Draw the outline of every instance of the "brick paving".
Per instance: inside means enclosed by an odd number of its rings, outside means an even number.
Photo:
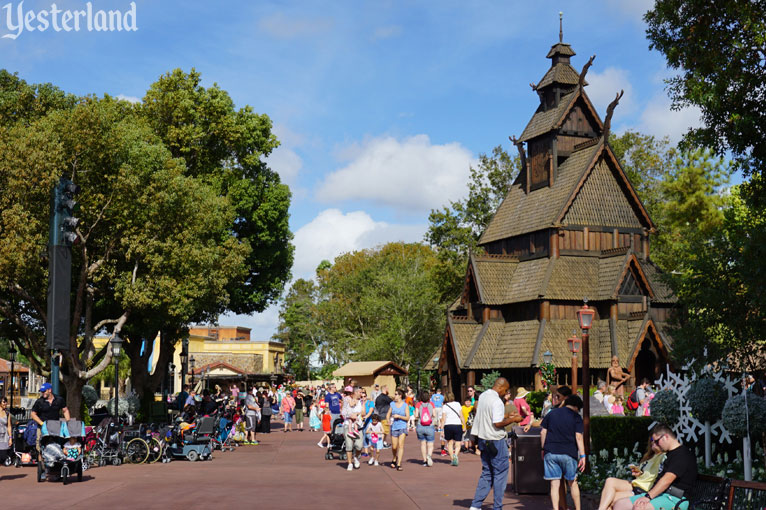
[[[67,485],[51,482],[35,483],[36,468],[0,468],[0,508],[7,509],[43,507],[50,509],[78,508],[85,509],[121,509],[232,508],[233,504],[241,508],[307,509],[312,510],[351,508],[396,510],[423,509],[469,508],[481,467],[479,456],[464,454],[458,467],[451,467],[446,457],[434,455],[434,467],[428,468],[421,466],[419,445],[413,432],[406,441],[404,469],[401,473],[385,466],[375,467],[363,463],[360,470],[347,472],[345,462],[324,460],[324,451],[315,446],[321,434],[307,431],[283,434],[279,429],[280,423],[275,423],[272,434],[259,434],[260,446],[243,446],[232,452],[215,452],[213,461],[175,461],[168,464],[105,466],[85,471],[83,482]],[[542,509],[550,507],[546,496],[515,496],[509,484],[504,501],[506,509]],[[383,450],[380,459],[390,461],[390,450]],[[492,508],[490,495],[485,502],[483,509]]]

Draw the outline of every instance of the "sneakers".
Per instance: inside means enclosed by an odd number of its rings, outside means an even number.
[[[374,466],[379,466],[379,463],[376,459],[374,462]]]
[[[361,457],[362,456],[363,457],[367,457],[371,456],[367,453],[362,453]]]
[[[354,457],[353,462],[353,466],[354,468],[359,469],[360,467],[360,462],[358,458]]]
[[[368,462],[368,465],[373,465],[376,461],[372,458],[370,458]]]
[[[428,456],[427,459],[427,466],[430,467],[434,464],[433,463],[431,456]]]
[[[458,456],[456,455],[455,454],[452,458],[451,466],[458,466],[459,462],[458,460]]]
[[[349,464],[347,468],[347,471],[353,471],[354,467],[352,464]]]
[[[249,444],[254,445],[259,445],[259,441],[258,442],[257,440],[252,442]]]
[[[441,456],[447,456],[448,454],[446,450],[447,449],[442,448],[441,452]]]
[[[325,448],[325,446],[321,443],[317,443],[317,446],[321,448]]]

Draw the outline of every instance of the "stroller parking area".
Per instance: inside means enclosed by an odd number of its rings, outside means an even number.
[[[369,466],[364,458],[360,469],[348,473],[346,461],[326,460],[325,451],[315,446],[321,435],[310,431],[281,433],[281,423],[274,423],[272,434],[258,434],[259,446],[242,446],[231,452],[215,451],[209,462],[191,462],[184,460],[162,463],[95,467],[84,472],[82,482],[67,485],[51,482],[36,483],[34,467],[0,467],[0,485],[4,508],[24,508],[44,502],[47,509],[82,508],[137,508],[144,509],[199,508],[208,505],[227,508],[233,505],[248,508],[288,508],[336,509],[348,505],[352,500],[365,503],[366,508],[426,509],[469,508],[481,468],[479,456],[468,454],[461,455],[459,467],[450,466],[449,460],[435,452],[433,468],[422,467],[419,444],[413,433],[406,439],[404,471],[398,472],[386,466]],[[549,503],[548,496],[515,496],[509,483],[505,499],[505,509],[540,509]],[[383,450],[380,461],[390,462],[391,450]],[[485,502],[484,508],[491,508],[491,495]]]

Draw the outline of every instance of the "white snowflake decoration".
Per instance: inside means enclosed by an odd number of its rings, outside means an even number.
[[[686,397],[691,385],[698,378],[694,372],[689,375],[672,373],[668,367],[666,373],[659,377],[658,384],[660,389],[673,391],[679,401],[680,417],[678,423],[672,427],[674,431],[683,442],[697,441],[699,437],[704,437],[705,424],[691,416],[691,410],[689,402]],[[736,388],[737,380],[731,378],[720,371],[714,371],[708,364],[703,370],[703,374],[722,384],[726,390],[729,398],[738,393]],[[722,418],[711,425],[711,433],[718,436],[720,443],[726,442],[731,444],[732,440],[729,432],[723,425]],[[683,369],[686,373],[696,360],[691,360]],[[652,422],[650,428],[654,426],[657,422]],[[720,403],[722,408],[726,401]]]

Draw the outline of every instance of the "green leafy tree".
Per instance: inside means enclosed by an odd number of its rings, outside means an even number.
[[[763,290],[764,273],[762,261],[766,260],[766,214],[742,198],[739,185],[731,189],[730,206],[724,210],[722,224],[708,236],[693,237],[682,267],[672,277],[673,286],[686,312],[679,317],[674,329],[674,356],[680,360],[696,359],[698,364],[721,362],[733,369],[752,371],[763,370],[766,348],[766,317],[763,312],[766,302]]]
[[[250,247],[238,242],[230,228],[236,216],[229,203],[214,187],[185,174],[183,161],[172,157],[159,138],[135,115],[133,105],[110,98],[82,98],[74,108],[56,110],[30,122],[18,122],[0,131],[0,188],[9,191],[0,197],[0,307],[2,335],[15,339],[36,370],[47,374],[50,365],[45,347],[47,268],[40,260],[40,253],[46,253],[50,189],[62,174],[80,185],[78,239],[73,251],[70,348],[63,361],[62,378],[66,387],[68,408],[76,415],[81,408],[81,391],[83,384],[110,364],[110,348],[96,349],[92,338],[101,331],[120,335],[133,314],[140,318],[156,312],[172,323],[189,318],[189,309],[200,303],[222,310],[226,307],[228,281],[241,275]]]
[[[701,108],[704,127],[689,130],[685,141],[691,146],[707,146],[722,155],[731,150],[745,174],[762,173],[766,165],[766,144],[761,132],[766,122],[766,104],[763,97],[763,84],[766,80],[766,67],[764,63],[766,32],[766,6],[761,2],[709,2],[702,0],[658,0],[645,17],[650,48],[659,50],[665,57],[669,66],[679,71],[678,75],[668,80],[668,89],[675,109],[691,105]]]
[[[324,357],[321,352],[325,346],[323,341],[322,330],[318,324],[316,304],[318,288],[312,280],[298,279],[292,285],[282,302],[280,310],[280,322],[278,331],[274,338],[283,342],[286,347],[286,362],[291,373],[295,375],[297,379],[304,380],[309,377],[311,356],[316,352],[322,360]]]
[[[388,243],[380,248],[344,254],[336,258],[334,264],[318,273],[320,293],[317,307],[319,320],[326,336],[328,361],[339,365],[350,360],[390,360],[404,366],[424,363],[434,351],[440,340],[443,331],[444,305],[439,299],[439,289],[432,272],[439,260],[433,250],[427,246],[415,243]]]
[[[463,199],[451,202],[440,210],[432,210],[429,216],[429,227],[424,239],[437,250],[439,257],[439,264],[435,270],[440,286],[440,299],[446,302],[452,300],[460,293],[469,253],[476,248],[478,240],[509,190],[520,169],[520,160],[518,156],[512,157],[500,146],[493,148],[492,155],[480,154],[477,167],[471,167],[468,185],[468,196]]]

